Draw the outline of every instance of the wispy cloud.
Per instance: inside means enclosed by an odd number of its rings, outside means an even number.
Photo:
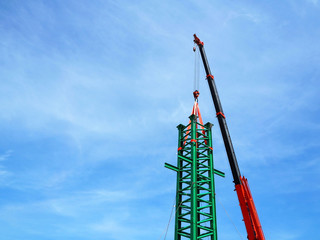
[[[7,150],[6,152],[0,155],[0,176],[1,182],[4,182],[11,174],[11,172],[7,170],[6,166],[5,168],[5,164],[4,162],[8,160],[11,156],[12,154],[12,150]]]
[[[11,156],[12,152],[12,150],[7,150],[6,152],[0,155],[0,161],[5,161]]]
[[[319,174],[318,147],[319,124],[318,69],[319,51],[317,47],[320,33],[314,26],[319,17],[315,12],[317,1],[269,3],[245,3],[192,2],[176,3],[165,1],[155,3],[143,2],[93,1],[89,4],[82,1],[54,2],[49,3],[27,2],[18,5],[14,2],[2,3],[1,13],[0,110],[1,133],[3,137],[0,143],[3,149],[0,158],[1,187],[5,188],[6,196],[0,200],[1,215],[0,222],[5,230],[2,235],[10,239],[30,239],[86,239],[90,238],[101,239],[149,239],[162,232],[167,222],[175,192],[175,174],[164,169],[163,162],[176,163],[177,127],[178,123],[187,123],[193,102],[192,95],[193,65],[192,34],[197,33],[203,39],[211,66],[215,77],[242,172],[248,177],[260,205],[273,207],[273,211],[264,211],[265,219],[273,219],[265,224],[269,232],[282,222],[294,225],[294,215],[288,211],[282,216],[275,216],[271,213],[280,211],[288,195],[296,199],[302,193],[308,196],[318,195],[318,186],[311,185]],[[214,142],[215,166],[228,174],[225,180],[218,180],[217,190],[233,216],[241,222],[241,218],[224,149],[206,83],[203,77],[200,83],[200,106],[205,121],[214,122]],[[280,231],[269,239],[294,239],[300,236]],[[268,198],[273,194],[278,196],[279,206]],[[303,202],[312,202],[305,199],[289,206],[294,209]],[[230,239],[234,237],[229,228],[222,228]]]

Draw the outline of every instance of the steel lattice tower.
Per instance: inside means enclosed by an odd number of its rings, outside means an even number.
[[[217,231],[216,212],[215,197],[214,174],[224,177],[224,173],[214,169],[213,163],[212,144],[212,136],[211,129],[213,125],[210,123],[202,124],[197,121],[198,117],[193,114],[189,117],[191,122],[186,126],[181,124],[177,126],[179,132],[178,147],[178,152],[177,167],[165,162],[165,167],[177,172],[176,212],[175,217],[175,240],[186,240],[184,239],[197,240],[205,239],[217,240]],[[201,123],[202,121],[200,116]]]

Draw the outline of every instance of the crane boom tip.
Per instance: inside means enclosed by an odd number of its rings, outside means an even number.
[[[192,35],[194,36],[194,41],[198,46],[202,45],[203,47],[204,43],[201,41],[200,40],[197,36],[196,34]]]

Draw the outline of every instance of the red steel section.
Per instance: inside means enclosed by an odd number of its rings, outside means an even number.
[[[241,180],[241,184],[237,184],[236,186],[236,190],[240,204],[241,210],[243,215],[244,221],[248,235],[248,240],[265,240],[260,221],[257,213],[251,193],[248,183],[247,179],[244,177],[240,177]]]
[[[196,35],[195,33],[194,36],[194,42],[198,45],[202,45],[203,47],[204,43],[201,41],[200,40]]]

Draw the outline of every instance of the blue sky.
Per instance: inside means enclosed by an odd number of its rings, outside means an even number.
[[[320,191],[319,177],[320,169],[320,122],[319,71],[320,53],[320,4],[317,0],[277,1],[139,1],[2,1],[0,3],[0,37],[1,41],[0,76],[0,224],[1,240],[91,239],[120,240],[124,239],[141,240],[160,239],[168,222],[175,195],[175,174],[163,167],[165,161],[175,165],[177,142],[177,124],[187,124],[193,101],[194,54],[192,50],[194,32],[203,41],[224,109],[242,174],[248,178],[266,238],[272,240],[319,239]],[[244,240],[246,235],[227,160],[202,66],[201,72],[199,105],[205,122],[213,122],[215,167],[227,173],[226,179],[216,178],[218,226],[218,239],[241,239],[234,225]],[[173,239],[173,227],[171,223],[167,239]]]

